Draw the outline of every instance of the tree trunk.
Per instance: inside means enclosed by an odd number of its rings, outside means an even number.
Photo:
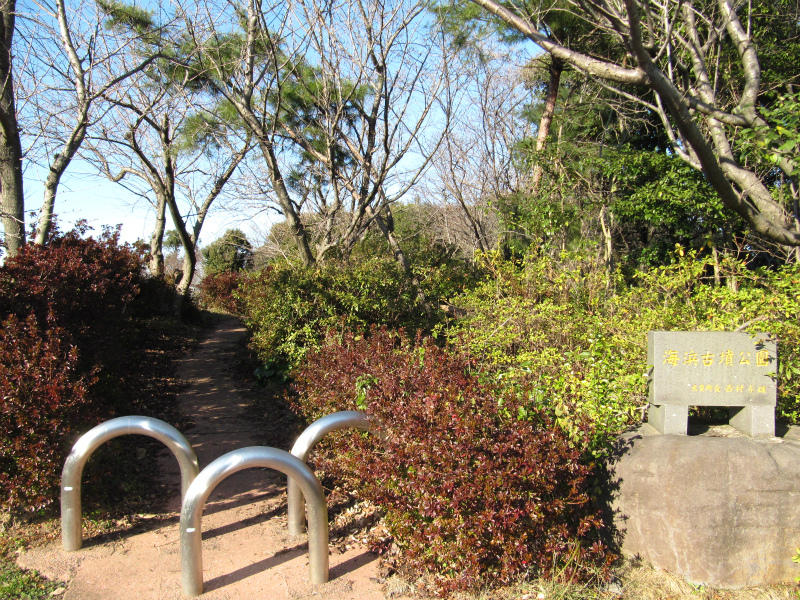
[[[14,90],[12,72],[12,43],[15,24],[15,0],[0,0],[0,57],[0,78],[2,78],[2,90],[0,90],[0,214],[5,234],[5,243],[9,255],[14,257],[25,242],[24,205],[22,166],[22,153],[14,97]]]
[[[397,239],[394,234],[393,220],[391,216],[391,211],[388,205],[382,209],[386,213],[386,217],[376,211],[370,206],[369,208],[374,218],[375,222],[386,240],[395,259],[403,269],[406,274],[413,279],[413,275],[410,264]]]
[[[604,241],[603,248],[603,258],[608,272],[612,274],[614,267],[613,240],[613,214],[608,211],[607,207],[603,206],[600,211],[599,218]]]
[[[560,80],[564,67],[563,61],[551,56],[551,63],[549,71],[550,75],[544,108],[537,131],[536,152],[541,153],[546,147],[547,140],[554,115],[560,84]],[[531,185],[532,194],[536,194],[543,174],[542,160],[540,156],[537,156],[537,160],[533,170]]]
[[[149,268],[151,275],[162,280],[165,274],[164,269],[163,240],[166,219],[165,215],[166,203],[166,198],[160,195],[156,211],[156,222],[150,240],[150,251]]]
[[[190,295],[190,287],[194,274],[196,266],[196,256],[194,252],[194,247],[190,250],[184,245],[183,267],[180,278],[176,283],[176,292],[175,303],[173,307],[176,316],[180,317],[187,300]]]
[[[183,269],[179,278],[175,283],[177,291],[173,308],[177,317],[181,316],[193,277],[196,262],[195,251],[195,239],[188,233],[184,219],[180,212],[175,195],[175,167],[172,152],[172,136],[169,116],[165,115],[160,129],[164,166],[164,191],[163,195],[166,205],[169,209],[172,221],[181,241],[184,251]]]
[[[385,219],[382,214],[375,211],[373,207],[369,204],[369,211],[374,217],[375,222],[378,226],[388,243],[395,259],[400,265],[413,284],[417,291],[417,299],[424,309],[428,316],[432,315],[433,307],[423,291],[421,283],[414,273],[408,260],[397,239],[394,234],[394,223],[389,205],[383,207],[382,212],[386,214]]]
[[[85,138],[89,116],[89,110],[90,100],[85,81],[85,74],[82,62],[78,55],[72,40],[68,26],[65,6],[63,0],[57,0],[56,4],[61,40],[75,78],[74,84],[77,102],[77,113],[75,117],[75,125],[64,143],[63,147],[53,158],[45,183],[44,199],[39,219],[35,240],[36,245],[44,245],[52,224],[56,196],[60,180]]]
[[[275,155],[272,143],[260,135],[259,140],[259,146],[267,164],[271,182],[281,208],[288,223],[304,264],[307,267],[313,266],[316,261],[310,246],[308,234],[302,221],[292,202]]]
[[[78,117],[80,122],[73,131],[62,151],[56,154],[50,166],[45,183],[44,199],[39,219],[35,240],[36,245],[44,245],[52,225],[55,201],[60,180],[84,139],[86,131],[86,122],[88,118],[88,106]]]
[[[18,135],[11,134],[11,139],[5,134],[14,127],[6,127],[4,122],[0,132],[0,210],[5,236],[5,245],[9,256],[15,256],[25,242],[24,207],[23,186],[21,162],[22,153]],[[1,120],[17,122],[15,118],[8,119],[4,118]]]
[[[316,261],[311,248],[308,234],[298,212],[295,208],[283,177],[270,134],[259,121],[249,103],[249,99],[245,99],[226,94],[227,98],[231,101],[250,132],[257,141],[258,146],[266,163],[268,175],[279,205],[289,226],[305,266],[309,267],[314,265]],[[220,91],[224,89],[217,87]]]
[[[73,136],[62,151],[56,155],[49,169],[45,183],[44,198],[35,237],[34,243],[38,245],[45,245],[51,228],[54,212],[55,201],[60,180],[78,149],[84,138],[86,129],[85,123],[73,132]]]

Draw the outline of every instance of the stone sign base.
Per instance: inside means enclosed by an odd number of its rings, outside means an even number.
[[[800,439],[793,431],[784,438],[754,439],[743,437],[660,435],[649,425],[643,425],[639,430],[622,438],[627,448],[612,465],[612,505],[616,527],[622,535],[622,552],[628,556],[637,556],[660,568],[679,575],[693,583],[728,588],[785,583],[792,583],[800,573],[800,567],[791,560],[800,544]],[[730,428],[726,428],[734,436],[738,435]]]
[[[741,432],[751,437],[775,437],[775,405],[751,405],[742,407],[729,407],[729,424]],[[687,435],[688,412],[689,406],[669,404],[655,405],[651,404],[648,409],[648,423],[660,433],[683,435]]]

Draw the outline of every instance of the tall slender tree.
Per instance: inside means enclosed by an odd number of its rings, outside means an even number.
[[[155,276],[164,277],[163,242],[167,211],[171,219],[174,233],[184,250],[182,264],[175,281],[177,292],[175,311],[180,312],[195,274],[199,236],[210,210],[250,149],[249,139],[238,135],[236,124],[212,117],[208,109],[217,103],[191,84],[185,70],[175,70],[171,61],[182,38],[173,36],[169,27],[155,22],[150,14],[136,7],[112,1],[102,4],[113,28],[132,33],[140,41],[116,57],[119,65],[130,73],[127,85],[108,88],[102,94],[103,118],[89,138],[87,156],[102,173],[154,205],[155,223],[150,242],[150,270]],[[128,65],[138,65],[147,60],[143,68],[127,69]]]
[[[45,244],[53,219],[58,189],[61,179],[78,152],[93,121],[103,116],[94,110],[99,97],[154,61],[157,50],[149,54],[138,54],[135,62],[121,60],[122,55],[135,46],[141,47],[141,30],[114,27],[106,10],[108,6],[105,2],[83,1],[67,9],[64,0],[55,0],[54,5],[38,4],[31,7],[18,24],[24,37],[32,47],[29,60],[22,66],[18,94],[26,97],[25,115],[26,135],[31,148],[27,155],[30,160],[40,165],[44,171],[44,195],[35,236],[36,244]]]
[[[0,0],[0,68],[0,76],[2,83],[0,90],[0,212],[5,236],[4,240],[7,251],[12,256],[16,255],[25,240],[23,180],[22,163],[23,155],[16,109],[13,66],[13,42],[15,30],[16,6],[15,0]]]
[[[93,153],[92,160],[107,177],[118,182],[135,180],[128,188],[145,197],[154,197],[155,226],[151,239],[151,272],[158,276],[164,276],[162,244],[167,210],[183,251],[182,268],[175,282],[178,293],[177,312],[188,293],[196,270],[198,238],[209,212],[251,147],[246,135],[242,138],[225,124],[211,119],[189,89],[165,77],[154,68],[132,80],[124,91],[105,95],[104,100],[111,106],[99,133],[90,137],[89,146]]]

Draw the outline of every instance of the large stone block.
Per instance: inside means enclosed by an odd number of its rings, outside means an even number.
[[[616,525],[622,536],[622,550],[625,555],[641,557],[655,566],[679,575],[691,582],[727,588],[793,582],[800,569],[791,559],[800,544],[800,442],[778,438],[760,440],[743,437],[652,435],[653,429],[645,424],[639,431],[624,437],[626,448],[612,465],[612,504]]]

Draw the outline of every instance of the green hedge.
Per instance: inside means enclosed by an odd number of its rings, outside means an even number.
[[[491,378],[528,399],[532,406],[549,407],[576,440],[582,436],[572,423],[577,417],[595,422],[596,432],[588,442],[593,450],[602,454],[613,435],[641,420],[646,404],[646,335],[649,330],[728,330],[763,331],[777,335],[779,342],[778,417],[790,423],[800,423],[800,294],[800,267],[791,264],[775,270],[749,268],[742,260],[726,259],[718,266],[722,285],[715,284],[713,259],[679,251],[673,264],[637,274],[630,286],[608,275],[598,260],[586,255],[563,254],[558,261],[546,256],[530,256],[520,265],[493,256],[485,258],[489,276],[479,285],[454,300],[465,315],[438,333],[479,361],[484,377]]]
[[[285,368],[297,365],[309,350],[318,347],[328,329],[365,331],[371,325],[375,324],[411,330],[429,330],[439,317],[426,307],[413,283],[392,259],[374,258],[355,264],[330,263],[311,270],[300,265],[274,264],[245,278],[234,293],[243,309],[246,322],[252,333],[252,346],[263,363]]]

